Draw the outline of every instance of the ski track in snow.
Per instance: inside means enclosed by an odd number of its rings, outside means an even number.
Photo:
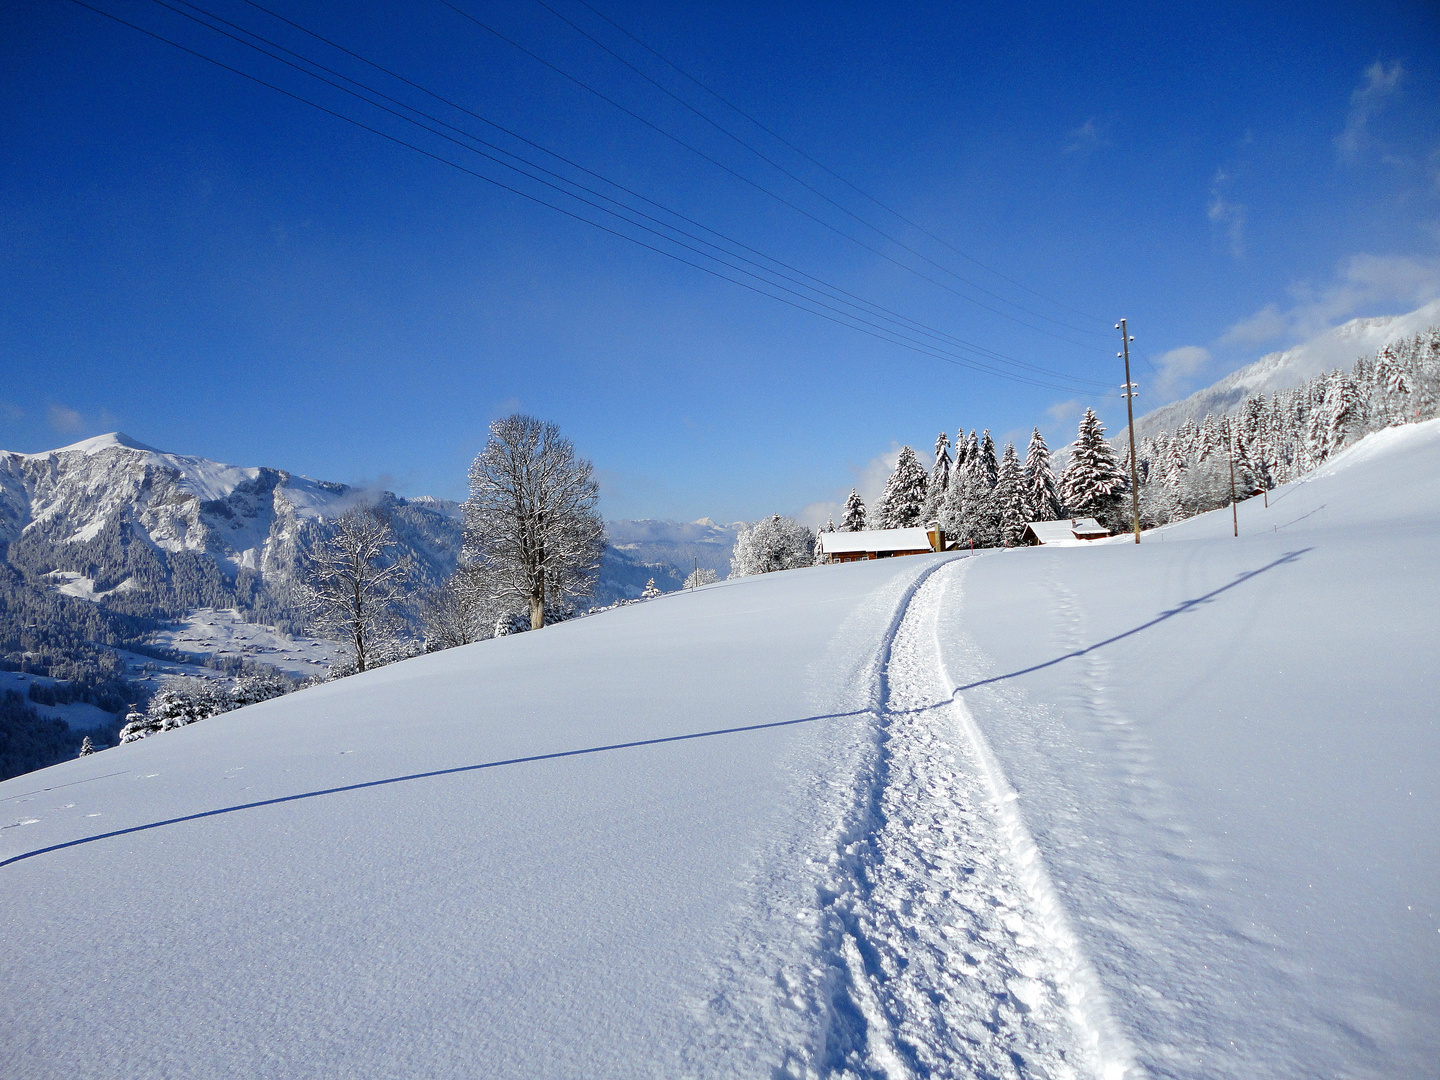
[[[849,819],[841,826],[820,893],[819,950],[808,981],[824,998],[814,1010],[823,1017],[819,1042],[787,1057],[773,1075],[865,1079],[962,1077],[1058,1080],[1141,1076],[1124,1041],[1116,1036],[1095,975],[1081,954],[1007,784],[943,667],[937,635],[938,617],[948,581],[966,571],[965,560],[938,564],[916,579],[901,601],[869,674],[878,741],[855,774]]]

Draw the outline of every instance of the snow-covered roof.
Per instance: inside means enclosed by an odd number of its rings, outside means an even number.
[[[932,545],[926,528],[913,528],[851,532],[822,532],[820,536],[821,550],[826,554],[836,554],[931,550]]]
[[[1027,528],[1042,545],[1062,546],[1088,543],[1095,539],[1108,537],[1109,531],[1094,518],[1090,517],[1037,522],[1027,522]]]

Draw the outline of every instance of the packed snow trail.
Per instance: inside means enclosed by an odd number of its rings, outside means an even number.
[[[854,838],[845,846],[824,912],[843,975],[836,985],[827,1071],[836,1077],[925,1077],[1062,1078],[1134,1075],[1124,1043],[1115,1038],[1096,982],[1067,927],[1023,826],[1006,801],[1005,785],[952,691],[940,659],[935,630],[950,578],[965,572],[967,561],[942,566],[922,584],[908,603],[879,673],[880,754],[862,789]]]

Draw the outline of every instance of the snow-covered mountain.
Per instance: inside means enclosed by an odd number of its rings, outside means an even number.
[[[1431,1077],[1440,1058],[1440,839],[1440,744],[1433,719],[1440,659],[1432,626],[1440,573],[1440,420],[1374,433],[1301,481],[1238,505],[1239,539],[1225,510],[1118,543],[886,560],[742,578],[530,632],[405,661],[0,783],[0,917],[8,990],[0,999],[8,1074],[35,1080],[174,1077],[931,1077],[1218,1080]]]
[[[730,559],[739,530],[746,523],[718,524],[707,517],[691,522],[654,519],[621,520],[607,523],[607,535],[610,543],[616,548],[643,562],[663,562],[674,566],[682,572],[682,577],[690,575],[698,561],[699,567],[712,569],[720,579],[728,575]]]
[[[460,531],[457,505],[433,499],[404,500],[389,493],[361,492],[345,485],[314,480],[273,467],[244,468],[158,450],[116,432],[40,454],[0,453],[0,544],[44,543],[58,570],[94,582],[97,573],[110,578],[118,571],[86,546],[106,536],[124,547],[130,533],[142,535],[162,553],[192,553],[213,559],[229,578],[239,571],[251,571],[268,583],[289,579],[303,550],[318,537],[317,521],[332,518],[363,499],[379,503],[390,512],[402,544],[416,560],[424,578],[438,581],[452,569]],[[84,565],[68,565],[67,553],[89,561]],[[125,584],[123,580],[110,583],[110,590]]]
[[[1386,345],[1440,324],[1440,298],[1411,312],[1394,316],[1354,319],[1287,350],[1271,353],[1181,400],[1154,410],[1135,420],[1137,439],[1176,429],[1188,419],[1198,422],[1208,413],[1223,414],[1236,410],[1247,397],[1295,387],[1318,374],[1340,368],[1348,371],[1359,357],[1372,355]]]

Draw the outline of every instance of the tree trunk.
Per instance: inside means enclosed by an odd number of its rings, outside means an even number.
[[[538,597],[532,596],[529,603],[531,622],[531,630],[537,630],[543,628],[545,624],[544,619],[544,606],[543,597]]]

